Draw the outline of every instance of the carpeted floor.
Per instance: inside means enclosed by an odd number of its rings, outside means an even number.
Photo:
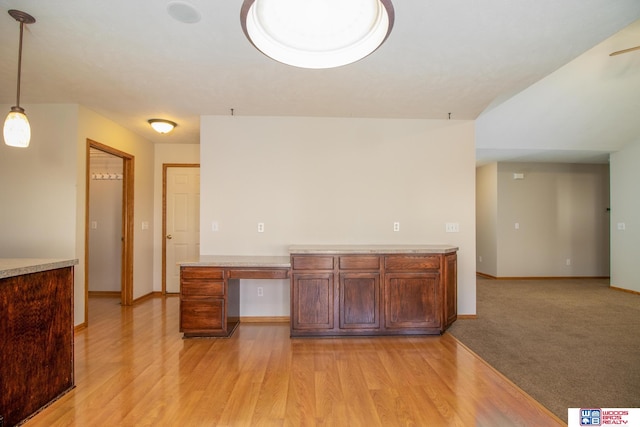
[[[449,332],[513,382],[563,420],[567,421],[567,407],[640,407],[640,295],[610,289],[608,280],[593,279],[539,280],[493,280],[477,278],[477,319],[460,319],[451,326]]]

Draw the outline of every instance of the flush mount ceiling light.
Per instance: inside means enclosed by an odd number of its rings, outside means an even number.
[[[374,51],[384,42],[391,32],[394,21],[394,8],[390,0],[244,0],[241,10],[241,22],[244,33],[253,45],[264,54],[279,62],[298,67],[320,69],[337,67],[355,62],[365,57]]]
[[[148,122],[154,130],[161,134],[165,134],[171,132],[177,125],[176,123],[168,120],[160,119],[149,119]]]
[[[31,24],[36,22],[35,18],[24,12],[17,10],[9,10],[8,12],[14,19],[20,23],[19,49],[16,105],[11,108],[4,123],[3,134],[6,145],[24,148],[29,146],[31,132],[29,122],[23,108],[20,107],[20,94],[21,72],[23,30],[25,24]]]

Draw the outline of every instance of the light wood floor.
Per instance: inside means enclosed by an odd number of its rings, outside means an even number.
[[[89,327],[77,333],[75,340],[75,376],[76,388],[28,421],[26,427],[45,426],[366,426],[558,426],[564,424],[491,368],[448,334],[430,337],[396,337],[316,339],[289,339],[289,324],[242,324],[230,339],[182,339],[178,331],[178,297],[160,297],[147,300],[132,307],[121,307],[114,298],[91,298],[89,302]]]

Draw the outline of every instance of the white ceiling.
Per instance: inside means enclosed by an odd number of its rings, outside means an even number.
[[[640,78],[640,51],[610,58],[607,51],[640,45],[639,25],[618,33],[640,18],[640,0],[394,0],[396,23],[387,42],[369,57],[351,65],[329,70],[299,69],[272,61],[257,51],[246,39],[239,23],[241,0],[187,0],[202,15],[199,23],[185,24],[168,15],[166,0],[121,0],[99,1],[75,0],[0,0],[0,103],[15,105],[18,23],[5,12],[17,8],[33,15],[38,21],[25,29],[21,105],[40,103],[77,103],[89,108],[156,143],[199,143],[199,116],[234,114],[238,115],[403,118],[454,119],[479,119],[478,149],[482,155],[505,159],[514,148],[526,159],[540,152],[581,153],[580,157],[617,149],[576,145],[575,141],[547,146],[511,139],[531,134],[525,115],[536,114],[536,136],[554,135],[557,122],[583,121],[604,109],[602,105],[589,105],[593,98],[579,99],[604,79],[605,83],[596,90],[606,92],[612,80],[621,79],[634,90]],[[616,94],[610,109],[626,117],[631,109],[638,113],[638,92]],[[174,132],[165,136],[154,133],[145,121],[150,118],[167,118],[180,124]],[[618,145],[631,134],[640,135],[640,120],[625,125],[624,137],[614,138]],[[511,124],[504,134],[485,131],[507,117]],[[566,106],[548,98],[549,92],[573,100]],[[579,62],[582,54],[589,55],[599,46],[604,50],[588,61]],[[576,78],[584,69],[597,75],[584,81]],[[541,112],[561,115],[553,120],[538,120]],[[526,100],[525,105],[506,106],[518,99]],[[543,84],[551,74],[565,76]],[[564,69],[577,60],[582,68]],[[576,102],[586,115],[575,113]],[[567,82],[581,82],[589,86],[572,85]],[[561,108],[574,108],[570,115]]]

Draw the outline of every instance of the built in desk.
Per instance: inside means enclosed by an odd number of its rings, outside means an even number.
[[[286,256],[210,256],[202,255],[197,261],[180,263],[180,329],[185,338],[196,337],[229,337],[238,325],[240,320],[240,279],[288,279],[290,269],[290,258]]]
[[[292,337],[406,335],[442,334],[457,318],[457,247],[442,245],[300,245],[289,247],[290,257],[242,256],[201,256],[198,261],[181,263],[180,330],[187,337],[229,337],[240,322],[240,296],[239,279],[290,279],[290,325]]]

